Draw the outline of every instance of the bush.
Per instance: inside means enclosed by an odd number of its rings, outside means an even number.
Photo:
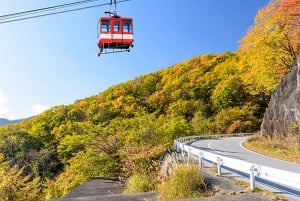
[[[217,132],[220,133],[229,133],[248,132],[252,132],[258,129],[261,123],[261,120],[255,116],[258,110],[258,106],[247,104],[247,105],[222,109],[219,113],[215,115],[215,122],[217,126]]]
[[[189,198],[193,198],[200,197],[205,195],[207,190],[204,178],[197,167],[195,166],[178,166],[173,172],[171,177],[170,180],[163,183],[158,186],[159,199],[162,200],[180,199]]]
[[[155,181],[155,180],[152,174],[148,175],[140,173],[134,173],[129,179],[126,186],[124,193],[133,193],[146,192],[153,191],[154,189],[154,185],[153,181]]]

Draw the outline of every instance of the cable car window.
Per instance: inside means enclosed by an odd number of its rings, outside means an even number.
[[[109,32],[110,31],[109,20],[103,20],[101,23],[101,32]]]
[[[119,32],[120,30],[120,21],[114,21],[114,32]]]
[[[132,21],[128,20],[124,20],[123,25],[123,32],[130,33],[131,33],[131,27]]]

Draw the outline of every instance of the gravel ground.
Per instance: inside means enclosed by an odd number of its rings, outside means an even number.
[[[203,198],[188,199],[174,200],[172,201],[273,201],[275,200],[270,198],[254,193],[242,193],[244,194],[232,195],[224,195],[211,197]]]

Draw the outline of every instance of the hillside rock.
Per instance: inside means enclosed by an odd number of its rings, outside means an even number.
[[[166,150],[162,158],[161,163],[161,168],[159,174],[160,179],[162,180],[169,179],[173,170],[174,169],[180,164],[186,163],[186,159],[182,154],[181,152],[177,152],[176,150],[175,150],[170,149]]]
[[[261,134],[265,136],[271,136],[282,137],[294,135],[299,134],[300,118],[300,55],[294,65],[291,72],[284,78],[275,90],[272,95],[267,109],[264,115],[264,118],[261,127]]]

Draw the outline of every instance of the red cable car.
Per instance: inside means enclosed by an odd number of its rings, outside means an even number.
[[[118,16],[115,11],[114,13],[108,12],[104,12],[110,16],[106,17],[101,17],[98,24],[98,43],[99,51],[98,55],[112,53],[121,52],[125,51],[129,52],[131,47],[133,47],[133,19],[131,18],[126,18]],[[115,0],[115,4],[116,6],[116,2]]]

